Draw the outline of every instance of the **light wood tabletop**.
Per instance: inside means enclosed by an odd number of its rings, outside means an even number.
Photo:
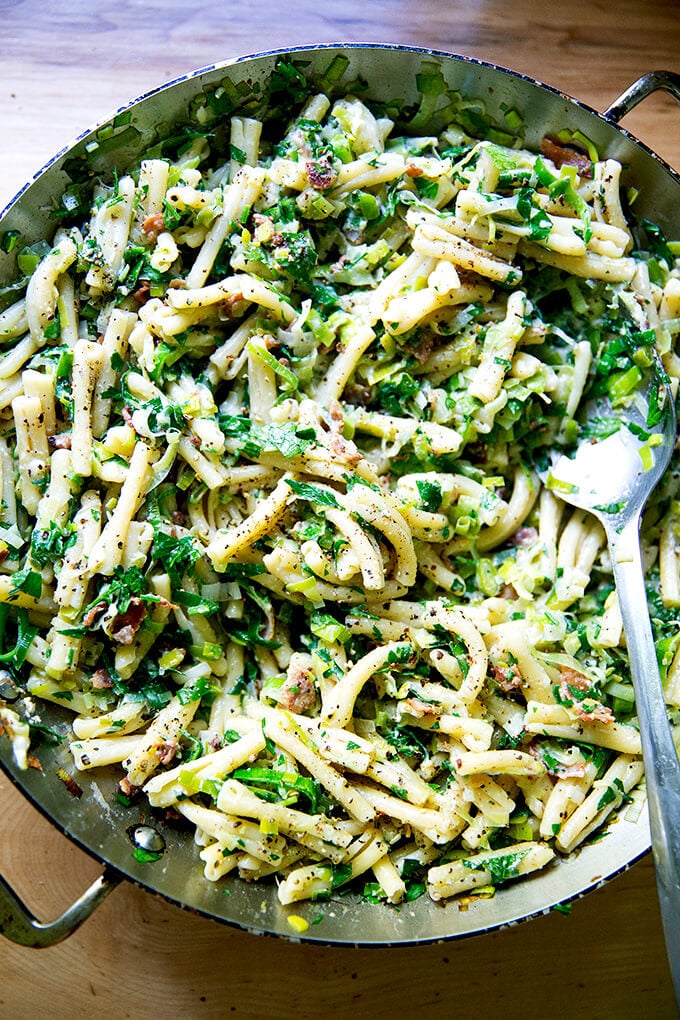
[[[569,916],[551,914],[512,929],[460,942],[421,947],[363,950],[313,947],[251,936],[188,913],[128,884],[119,887],[76,934],[58,947],[37,953],[0,940],[0,1016],[9,1018],[152,1017],[321,1018],[492,1017],[523,1017],[536,1013],[594,1020],[673,1017],[675,1012],[649,856],[607,886],[575,903]],[[176,0],[0,0],[0,208],[49,157],[85,128],[144,91],[193,69],[248,52],[319,42],[381,41],[420,45],[478,57],[529,74],[602,111],[640,74],[658,68],[680,71],[680,5],[665,0],[570,0],[570,4],[541,4],[533,0],[311,0],[241,0],[180,3]],[[48,919],[67,906],[100,871],[100,866],[61,836],[4,778],[0,778],[0,871],[39,915]],[[680,108],[669,96],[657,93],[626,119],[625,126],[680,170]]]

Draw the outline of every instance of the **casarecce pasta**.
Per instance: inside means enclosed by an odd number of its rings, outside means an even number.
[[[584,428],[596,439],[619,426],[616,420],[578,423],[578,404],[593,387],[607,388],[615,404],[635,397],[636,366],[654,344],[677,388],[680,296],[679,250],[650,223],[642,246],[622,194],[619,163],[547,138],[538,153],[523,147],[520,131],[468,133],[455,113],[425,134],[419,120],[350,95],[335,100],[308,87],[308,97],[277,138],[274,124],[234,112],[226,144],[209,131],[194,131],[94,189],[88,217],[61,227],[49,246],[22,249],[26,293],[1,311],[0,602],[4,655],[23,696],[23,711],[3,705],[0,718],[20,764],[27,767],[41,699],[73,712],[70,748],[75,770],[119,768],[120,795],[177,814],[194,828],[206,879],[277,880],[281,903],[329,896],[345,885],[363,883],[364,897],[396,904],[427,891],[434,900],[483,891],[549,866],[577,848],[638,791],[643,772],[631,682],[611,570],[600,525],[541,487],[540,473],[552,448],[568,448]],[[677,472],[671,469],[648,513],[643,539],[670,712],[680,707],[679,593]]]

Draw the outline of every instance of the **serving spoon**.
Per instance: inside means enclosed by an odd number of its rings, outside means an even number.
[[[680,1006],[680,766],[669,723],[648,610],[640,545],[640,525],[642,510],[669,463],[676,442],[676,418],[673,396],[667,376],[656,359],[645,371],[631,399],[623,406],[613,407],[608,395],[586,402],[582,417],[585,422],[609,422],[617,430],[602,439],[580,438],[573,454],[555,458],[545,478],[546,485],[568,503],[592,513],[602,523],[607,537],[630,662],[644,763],[656,880],[667,949],[676,998]]]

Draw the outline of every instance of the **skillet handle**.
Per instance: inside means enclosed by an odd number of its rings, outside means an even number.
[[[606,119],[616,124],[642,101],[654,92],[662,90],[671,94],[676,100],[680,101],[680,74],[671,71],[659,70],[646,73],[634,82],[629,88],[625,90],[603,114]]]
[[[122,880],[122,876],[110,868],[106,868],[103,872],[76,902],[71,905],[61,916],[48,923],[39,921],[0,875],[0,933],[17,944],[32,948],[46,948],[54,945],[71,935],[90,915],[103,900]]]

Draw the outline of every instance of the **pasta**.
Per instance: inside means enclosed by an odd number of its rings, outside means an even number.
[[[540,486],[547,455],[587,431],[594,439],[618,427],[618,419],[577,423],[582,398],[598,386],[621,403],[634,393],[636,360],[654,343],[678,389],[680,249],[647,223],[647,242],[627,213],[620,164],[547,139],[540,154],[523,148],[520,133],[492,128],[473,137],[459,96],[443,124],[423,125],[421,114],[316,92],[290,63],[306,98],[277,138],[275,121],[238,111],[214,133],[190,132],[94,190],[86,216],[62,225],[49,250],[24,248],[25,295],[0,312],[0,373],[6,390],[0,411],[0,619],[4,657],[25,699],[26,717],[4,705],[0,721],[25,768],[35,702],[52,702],[73,715],[69,741],[75,771],[116,767],[122,796],[179,814],[193,827],[208,882],[236,872],[247,882],[275,876],[283,905],[362,885],[365,898],[397,904],[426,892],[435,900],[478,893],[559,863],[625,804],[644,775],[627,654],[602,528]],[[672,716],[680,705],[678,477],[672,468],[648,509],[643,536],[657,642]]]

